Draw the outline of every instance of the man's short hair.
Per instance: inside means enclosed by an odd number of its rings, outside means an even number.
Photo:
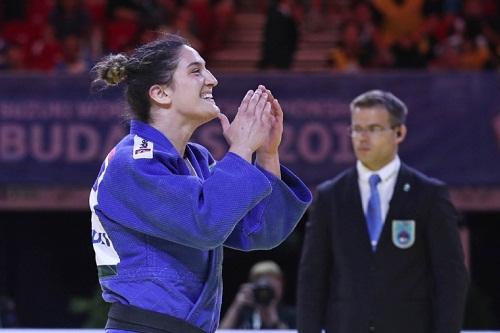
[[[386,91],[378,90],[373,90],[365,92],[357,97],[351,102],[350,107],[351,113],[357,108],[367,108],[379,106],[385,108],[389,113],[391,120],[393,126],[405,124],[408,111],[407,107],[401,100],[391,93]]]
[[[249,277],[250,281],[255,281],[263,275],[273,275],[281,277],[282,275],[282,271],[278,264],[274,261],[268,260],[269,261],[264,261],[258,262],[252,266],[250,270]]]

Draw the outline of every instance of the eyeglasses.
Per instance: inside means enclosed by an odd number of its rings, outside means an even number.
[[[348,129],[349,133],[351,137],[358,137],[365,133],[371,136],[375,136],[380,135],[384,132],[392,130],[395,128],[401,126],[399,125],[393,125],[389,127],[386,127],[381,125],[373,124],[375,125],[370,125],[366,127],[356,126],[350,126]]]

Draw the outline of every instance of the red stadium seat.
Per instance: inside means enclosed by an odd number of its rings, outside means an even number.
[[[2,35],[5,40],[10,43],[25,46],[32,42],[34,40],[40,37],[41,31],[37,27],[30,23],[22,21],[11,21],[5,23],[2,30]]]
[[[113,52],[119,52],[128,48],[133,43],[137,36],[138,30],[138,25],[136,22],[127,20],[121,20],[119,21],[113,21],[106,24],[105,31],[105,46],[108,51]]]

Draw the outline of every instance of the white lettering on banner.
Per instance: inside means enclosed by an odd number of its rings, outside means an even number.
[[[0,124],[0,160],[13,162],[21,160],[26,158],[27,154],[26,137],[26,133],[24,129],[21,125],[17,124]]]
[[[291,163],[295,162],[297,159],[297,154],[293,150],[292,146],[295,141],[295,129],[293,126],[284,124],[283,136],[281,144],[279,149],[280,159],[282,162]]]
[[[298,137],[297,146],[299,154],[307,161],[313,163],[318,163],[327,159],[332,147],[332,142],[330,134],[326,127],[319,123],[308,123],[302,127]]]
[[[100,136],[97,130],[89,125],[69,125],[68,131],[67,148],[67,160],[70,162],[86,162],[94,160],[99,156],[99,146]]]
[[[7,120],[19,120],[52,119],[71,119],[73,115],[72,111],[74,102],[67,102],[53,101],[49,102],[45,101],[28,100],[21,102],[4,102],[0,103],[0,119]]]
[[[75,122],[71,124],[56,122],[46,125],[38,123],[19,123],[0,123],[0,161],[9,162],[16,162],[28,158],[41,162],[65,161],[71,163],[100,162],[120,139],[126,134],[125,129],[118,125],[111,126],[107,132],[99,131],[94,125]]]
[[[31,143],[31,149],[34,159],[40,161],[45,162],[52,161],[58,158],[62,154],[63,148],[63,129],[61,125],[50,126],[49,144],[47,144],[48,148],[44,148],[44,143],[48,140],[44,140],[43,129],[42,125],[35,125],[31,127],[31,134],[32,138]]]
[[[493,128],[496,134],[497,140],[497,144],[499,149],[500,147],[500,113],[493,118],[493,123],[492,121]]]
[[[124,104],[116,101],[93,101],[89,102],[77,101],[58,101],[32,100],[26,100],[24,101],[12,101],[14,102],[3,101],[0,104],[0,118],[2,121],[11,120],[54,120],[89,119],[93,121],[114,120],[120,121],[124,108]]]
[[[280,147],[280,158],[283,162],[288,163],[296,162],[299,158],[310,164],[333,163],[352,163],[354,160],[350,141],[346,133],[347,125],[341,123],[321,122],[303,122],[300,127],[296,128],[292,125],[285,125],[282,143]]]
[[[315,100],[296,99],[288,101],[280,101],[282,107],[286,115],[290,115],[297,119],[316,119],[314,120],[323,119],[321,120],[330,119],[348,119],[350,116],[349,111],[349,105],[344,102],[333,100]]]
[[[126,133],[124,128],[120,124],[109,126],[107,131],[101,130],[93,124],[78,122],[53,122],[49,124],[38,123],[10,122],[0,124],[0,161],[16,162],[28,158],[44,163],[58,161],[74,163],[99,162]],[[328,121],[298,121],[284,125],[283,141],[280,147],[280,158],[283,163],[295,163],[301,161],[311,164],[334,163],[351,163],[354,159],[349,138],[345,131],[347,126],[344,122]],[[219,124],[214,122],[201,127],[196,137],[213,155],[217,159],[222,158],[228,147],[223,138]]]
[[[280,103],[285,114],[285,117],[292,117],[296,119],[322,120],[327,119],[346,120],[350,118],[349,105],[344,102],[331,99],[323,100],[297,99],[290,100],[284,99],[280,99]],[[235,115],[240,102],[221,100],[218,104],[222,112],[231,119]]]
[[[344,123],[335,123],[333,126],[333,130],[335,134],[335,138],[337,139],[338,146],[335,147],[334,154],[334,161],[341,163],[351,163],[354,161],[354,157],[353,153],[351,140],[349,135],[348,128]]]
[[[291,124],[284,124],[283,138],[280,147],[280,160],[284,163],[294,163],[302,160],[309,164],[334,163],[351,163],[355,160],[352,152],[350,140],[347,134],[347,125],[343,122],[329,122],[310,121]],[[213,155],[217,159],[222,158],[227,149],[219,124],[212,123],[203,126],[196,135],[196,141],[201,142]]]
[[[115,101],[110,102],[100,100],[102,101],[86,102],[80,102],[75,105],[76,116],[80,119],[101,120],[108,120],[119,119],[123,116],[123,111],[125,108],[125,102]]]

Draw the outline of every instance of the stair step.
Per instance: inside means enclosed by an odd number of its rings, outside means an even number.
[[[227,42],[261,42],[263,38],[263,31],[259,30],[260,31],[255,31],[251,30],[253,31],[243,31],[235,32],[226,37]]]
[[[266,20],[266,16],[262,14],[256,13],[239,13],[235,15],[235,22],[238,27],[260,27],[264,26]]]
[[[254,48],[245,49],[223,50],[217,52],[212,55],[212,61],[221,61],[242,60],[246,60],[246,61],[259,59],[260,55],[260,49]]]
[[[294,56],[295,61],[326,61],[326,60],[328,56],[327,50],[309,50],[304,49],[296,51],[295,58]]]
[[[260,60],[266,20],[265,10],[266,6],[265,0],[241,0],[242,5],[238,7],[241,12],[235,14],[234,25],[227,35],[224,48],[214,53],[210,59],[209,66],[214,72],[245,73],[256,72],[260,71],[258,64]],[[295,55],[293,66],[291,71],[296,72],[320,72],[329,70],[328,59],[328,54],[337,41],[338,37],[334,30],[327,30],[313,33],[305,30],[300,32],[298,49]]]

